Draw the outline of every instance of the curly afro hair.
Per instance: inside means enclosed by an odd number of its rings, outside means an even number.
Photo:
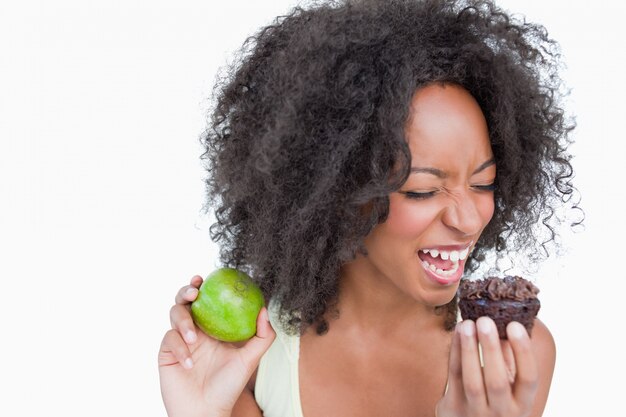
[[[548,241],[554,241],[554,214],[558,207],[571,200],[573,173],[567,148],[570,125],[559,103],[561,82],[557,74],[559,49],[542,26],[517,20],[488,0],[347,0],[316,2],[306,7],[297,7],[245,41],[238,59],[219,80],[214,91],[215,105],[208,128],[201,138],[206,163],[208,200],[206,210],[214,209],[216,221],[210,228],[212,239],[220,245],[223,264],[250,272],[267,298],[279,301],[281,323],[288,333],[302,332],[312,324],[322,335],[329,325],[324,316],[338,299],[339,268],[362,250],[364,237],[388,215],[388,194],[399,189],[409,175],[411,158],[404,132],[411,98],[417,89],[433,82],[460,84],[476,98],[486,118],[498,171],[495,195],[495,213],[466,265],[472,271],[488,252],[505,253],[522,250],[538,253],[547,238],[534,226],[544,223]],[[456,320],[456,300],[441,308],[448,314],[448,329]]]

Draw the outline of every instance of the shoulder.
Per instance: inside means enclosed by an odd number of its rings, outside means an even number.
[[[536,319],[532,330],[531,339],[531,343],[536,362],[538,374],[538,380],[537,391],[531,415],[531,417],[538,417],[542,416],[544,408],[547,402],[549,392],[555,366],[556,356],[556,347],[554,339],[548,327],[540,320]]]
[[[556,345],[553,337],[547,326],[539,319],[536,319],[532,330],[531,341],[535,355],[541,366],[541,362],[550,362],[554,364],[556,357]]]

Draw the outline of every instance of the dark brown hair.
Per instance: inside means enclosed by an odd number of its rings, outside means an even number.
[[[498,171],[495,195],[496,212],[481,237],[466,267],[473,270],[488,250],[503,252],[539,248],[545,243],[534,225],[543,223],[551,241],[555,236],[552,222],[556,208],[569,200],[574,192],[567,135],[572,128],[559,104],[558,47],[542,26],[516,20],[489,1],[469,0],[347,0],[316,2],[306,8],[298,7],[246,40],[238,60],[218,82],[215,92],[216,103],[209,127],[202,139],[207,170],[208,206],[215,211],[216,221],[211,228],[211,237],[220,244],[223,264],[249,271],[267,297],[274,297],[281,305],[281,321],[292,332],[302,331],[315,322],[321,334],[328,326],[322,316],[338,298],[338,269],[361,249],[364,236],[388,216],[388,195],[399,188],[408,176],[411,158],[404,134],[410,101],[416,89],[437,81],[460,84],[476,98],[486,118]],[[449,324],[454,323],[456,308],[454,299],[448,307]]]

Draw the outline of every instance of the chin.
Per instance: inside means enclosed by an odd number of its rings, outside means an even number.
[[[424,304],[430,307],[435,308],[444,306],[449,303],[455,298],[457,292],[458,286],[458,282],[456,285],[452,285],[444,288],[440,288],[437,290],[433,290],[422,293],[418,299]]]

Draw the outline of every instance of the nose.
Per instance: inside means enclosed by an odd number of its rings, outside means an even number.
[[[483,222],[477,202],[466,192],[455,195],[451,200],[451,204],[445,210],[442,219],[444,224],[458,233],[464,236],[469,236],[478,234],[484,226]]]

